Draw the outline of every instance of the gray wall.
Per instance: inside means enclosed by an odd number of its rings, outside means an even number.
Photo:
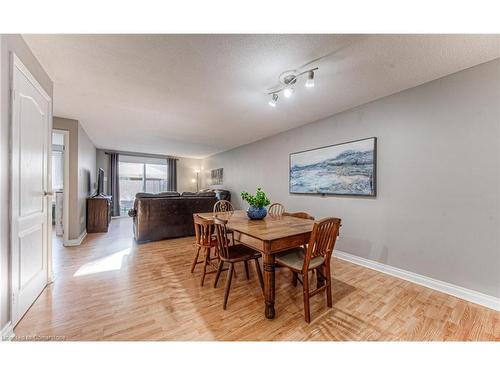
[[[0,330],[10,319],[10,292],[9,288],[10,280],[9,267],[10,263],[9,238],[10,234],[9,217],[10,192],[9,189],[9,151],[10,129],[10,78],[11,74],[10,63],[10,59],[11,53],[15,53],[29,70],[52,99],[53,95],[53,86],[52,82],[32,53],[20,35],[0,35]]]
[[[100,169],[101,167],[104,171],[104,193],[108,195],[109,195],[108,177],[109,175],[109,156],[105,151],[101,149],[97,149],[96,154],[96,170]]]
[[[191,181],[197,177],[195,171],[196,169],[200,170],[202,161],[199,159],[183,158],[179,157],[177,164],[177,190],[180,192],[192,192],[196,191],[196,182]],[[200,178],[200,190],[201,188],[201,176]]]
[[[73,239],[78,238],[80,234],[78,220],[78,153],[78,121],[75,120],[57,117],[53,117],[53,129],[64,130],[69,132],[69,187],[64,187],[65,193],[69,195],[69,216],[68,220],[69,224],[68,233],[68,239]]]
[[[97,188],[96,183],[97,178],[96,165],[96,148],[81,125],[79,123],[78,154],[78,216],[79,232],[82,233],[86,230],[86,199],[95,193]]]
[[[71,240],[77,239],[86,230],[86,198],[95,192],[96,170],[96,149],[92,142],[86,134],[78,120],[55,117],[53,119],[53,129],[65,130],[69,131],[69,188],[67,189],[69,196],[69,220],[68,239]]]
[[[269,195],[272,201],[282,202],[289,211],[307,211],[317,217],[336,216],[343,219],[343,227],[336,249],[379,262],[481,292],[500,298],[500,231],[499,222],[500,200],[500,62],[498,59],[333,116],[208,158],[203,163],[205,182],[211,168],[224,167],[224,186],[231,190],[237,206],[246,208],[239,197],[241,190],[253,191],[260,185]],[[330,197],[293,195],[288,194],[288,153],[374,136],[378,138],[378,196],[374,198]]]

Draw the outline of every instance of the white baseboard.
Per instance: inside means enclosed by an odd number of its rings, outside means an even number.
[[[0,334],[0,341],[8,341],[12,340],[15,335],[13,329],[13,327],[10,321],[1,329]]]
[[[79,246],[83,241],[87,235],[87,233],[85,229],[78,238],[70,240],[68,240],[64,242],[64,246]]]
[[[362,266],[418,284],[462,299],[471,302],[499,311],[500,311],[500,298],[491,296],[472,290],[425,276],[374,261],[356,256],[345,252],[333,250],[334,257]]]

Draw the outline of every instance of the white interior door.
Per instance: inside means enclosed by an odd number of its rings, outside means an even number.
[[[12,302],[12,322],[15,326],[48,283],[48,255],[49,233],[48,206],[49,176],[48,167],[51,127],[51,99],[18,58],[12,54],[12,91],[11,198]]]

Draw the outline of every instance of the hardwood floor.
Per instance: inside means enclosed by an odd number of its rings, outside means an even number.
[[[56,279],[41,295],[14,330],[18,339],[48,339],[55,337],[67,340],[491,340],[500,341],[500,313],[381,273],[334,258],[332,262],[333,282],[333,309],[327,309],[324,295],[311,298],[312,323],[308,324],[304,322],[301,286],[292,288],[289,273],[283,269],[276,270],[276,318],[272,322],[263,318],[264,302],[256,274],[251,267],[251,280],[246,280],[244,270],[239,268],[232,285],[227,310],[222,309],[225,275],[221,276],[220,287],[213,289],[213,274],[208,275],[204,288],[200,286],[200,267],[192,275],[189,271],[194,252],[194,238],[183,238],[138,245],[132,239],[131,219],[112,220],[109,234],[89,234],[82,246],[70,248],[56,246],[54,263]]]

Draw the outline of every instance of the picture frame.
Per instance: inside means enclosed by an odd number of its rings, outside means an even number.
[[[211,185],[222,185],[223,183],[223,168],[219,168],[217,169],[212,169],[211,172]]]
[[[289,194],[308,194],[342,196],[377,197],[377,137],[370,137],[296,152],[289,154]]]

